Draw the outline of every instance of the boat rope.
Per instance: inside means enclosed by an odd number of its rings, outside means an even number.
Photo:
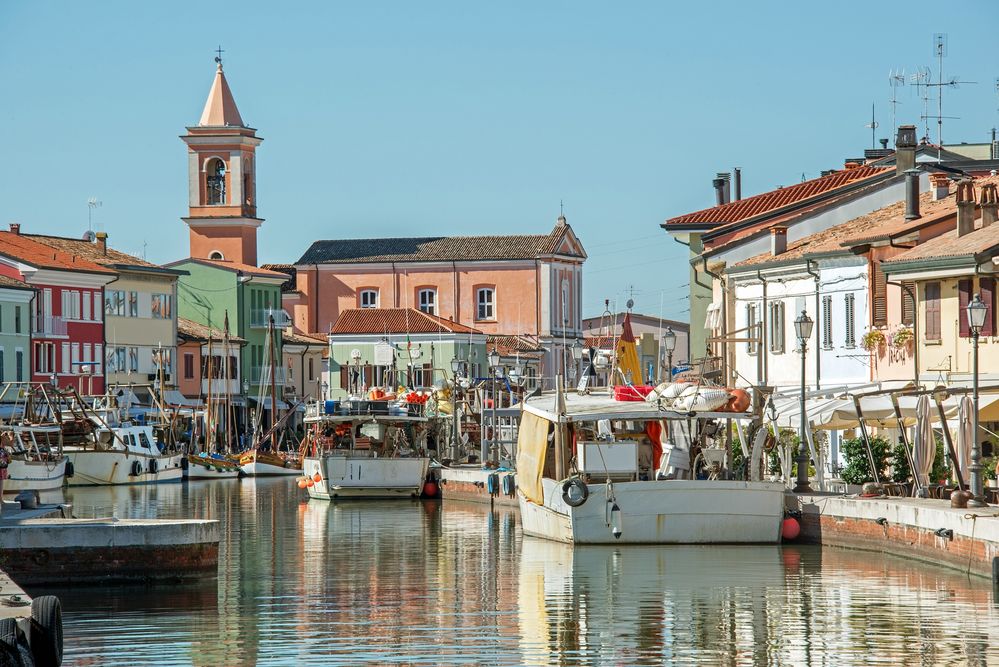
[[[974,541],[975,531],[977,524],[977,518],[995,518],[999,517],[999,513],[986,514],[968,513],[962,516],[965,519],[970,519],[972,522],[972,529],[970,537],[972,544]],[[974,553],[973,546],[969,550],[968,562],[966,570],[966,573],[970,573],[971,565]]]

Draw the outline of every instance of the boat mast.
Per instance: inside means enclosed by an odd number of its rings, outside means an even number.
[[[271,398],[272,426],[270,438],[271,440],[271,451],[277,454],[277,431],[276,427],[277,422],[276,393],[275,364],[275,358],[276,352],[274,342],[274,319],[273,314],[270,314],[268,327],[269,347],[270,380]]]

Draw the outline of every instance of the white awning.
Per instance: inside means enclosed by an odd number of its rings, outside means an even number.
[[[859,419],[853,398],[808,398],[806,402],[806,416],[813,428],[829,430],[839,430],[859,427]],[[880,395],[860,398],[860,403],[865,423],[870,426],[894,428],[898,425],[890,395]],[[779,427],[797,429],[800,425],[800,399],[784,398],[773,402],[777,416],[776,422]],[[898,399],[900,411],[906,424],[910,425],[915,422],[918,396],[900,396]],[[956,419],[960,396],[956,395],[950,397],[943,402],[946,417],[948,421]],[[999,401],[999,394],[980,395],[980,408],[983,412],[987,407]],[[939,414],[934,403],[931,417],[932,421],[939,421]]]
[[[201,401],[194,399],[190,399],[186,397],[177,390],[168,390],[164,392],[163,399],[165,404],[169,406],[192,407],[201,407]]]

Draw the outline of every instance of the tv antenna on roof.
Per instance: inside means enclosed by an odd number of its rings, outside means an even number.
[[[88,231],[92,231],[92,216],[95,209],[102,206],[102,202],[95,197],[90,197],[87,202],[88,208]]]
[[[899,70],[890,70],[889,75],[889,83],[891,90],[891,99],[890,99],[892,123],[892,130],[891,135],[893,138],[897,131],[896,116],[896,106],[900,103],[897,98],[897,89],[905,85],[906,77],[904,69]]]
[[[938,61],[938,78],[937,83],[931,83],[929,75],[926,82],[922,84],[927,90],[924,100],[924,116],[927,121],[931,118],[936,118],[938,127],[938,162],[942,161],[942,154],[943,140],[942,135],[944,119],[956,119],[960,117],[949,117],[943,115],[943,91],[945,87],[956,88],[963,83],[972,84],[977,82],[969,81],[961,81],[959,76],[952,76],[945,81],[943,77],[943,59],[947,54],[947,35],[943,33],[935,33],[933,38],[934,42],[934,54]],[[938,113],[934,116],[927,115],[925,102],[929,95],[928,90],[931,87],[937,88]]]
[[[864,127],[870,128],[872,132],[872,149],[876,149],[876,130],[879,126],[875,118],[875,106],[872,101],[872,109],[871,122]]]
[[[924,133],[924,138],[927,142],[929,138],[929,129],[928,124],[929,114],[928,110],[929,98],[929,86],[931,75],[929,68],[923,67],[918,67],[915,72],[910,77],[910,81],[916,86],[917,92],[922,100],[923,104],[923,111],[921,117],[925,124]]]

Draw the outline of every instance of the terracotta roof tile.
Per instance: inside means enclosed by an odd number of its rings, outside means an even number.
[[[221,341],[224,337],[224,331],[216,329],[188,319],[177,317],[177,331],[178,337],[191,341],[196,341],[207,342],[210,335],[213,341]],[[230,333],[229,340],[235,344],[243,344],[247,341]]]
[[[920,195],[920,218],[910,221],[905,220],[905,201],[899,201],[860,217],[803,238],[789,244],[785,252],[775,257],[770,252],[760,254],[736,264],[733,268],[763,265],[773,262],[781,262],[808,257],[840,252],[848,255],[850,247],[876,241],[881,241],[902,236],[943,220],[956,214],[955,192],[953,190],[947,197],[934,202],[930,191]],[[976,189],[985,183],[999,183],[999,176],[975,180]],[[937,240],[933,239],[917,246],[914,251]],[[911,250],[893,259],[905,258]]]
[[[320,334],[305,334],[288,330],[282,331],[282,339],[283,343],[314,346],[317,345],[326,345],[328,341],[326,335]]]
[[[239,272],[251,275],[273,278],[279,278],[287,280],[289,278],[288,274],[279,271],[275,271],[251,265],[225,260],[214,260],[202,258],[187,258],[187,259],[175,261],[168,264],[165,266],[172,267],[188,262],[193,262],[215,267],[234,272]]]
[[[314,242],[296,264],[318,264],[397,261],[445,261],[515,259],[532,259],[539,256],[555,254],[568,226],[556,226],[550,233],[542,235],[431,237],[324,240]],[[573,252],[571,256],[581,256]]]
[[[982,228],[979,220],[975,231],[958,237],[955,229],[927,241],[904,253],[897,255],[890,260],[883,262],[886,269],[894,264],[951,257],[971,257],[999,246],[999,224],[995,224]]]
[[[510,357],[523,356],[529,358],[537,358],[543,355],[543,349],[537,341],[525,336],[505,335],[492,335],[487,337],[487,351],[497,350],[502,357]]]
[[[134,256],[108,247],[106,254],[101,251],[97,243],[87,240],[45,235],[31,234],[21,234],[24,236],[56,249],[75,255],[104,266],[112,264],[125,264],[133,266],[152,267],[158,268],[156,265]]]
[[[444,332],[481,334],[482,332],[467,326],[413,309],[378,309],[371,308],[367,309],[350,309],[342,311],[332,329],[330,334],[347,334],[416,333],[420,334]]]
[[[77,255],[51,247],[23,234],[17,234],[7,231],[0,231],[0,254],[38,268],[111,275],[115,275],[114,271],[87,260]]]
[[[866,165],[851,169],[841,170],[828,175],[721,205],[668,219],[663,225],[667,227],[685,224],[699,224],[714,226],[743,221],[772,211],[776,211],[791,205],[805,203],[814,198],[827,194],[841,188],[894,171],[891,167]]]
[[[0,288],[8,288],[34,290],[34,288],[24,282],[14,278],[3,275],[0,275]]]

